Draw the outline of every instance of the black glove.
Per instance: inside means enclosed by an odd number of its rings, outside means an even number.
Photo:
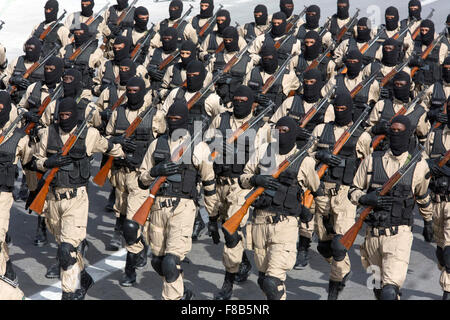
[[[64,67],[65,69],[69,69],[73,67],[74,63],[73,61],[72,61],[67,58],[65,58],[64,61]]]
[[[419,68],[424,66],[424,61],[421,56],[417,55],[416,55],[412,57],[408,65],[411,67],[419,67]]]
[[[16,75],[18,76],[13,76],[10,81],[12,84],[17,86],[22,89],[27,89],[29,85],[30,87],[31,82],[27,79],[20,75]]]
[[[438,108],[432,108],[434,109],[429,109],[431,110],[427,112],[427,119],[432,123],[436,121],[437,119],[438,114],[440,113],[440,109]]]
[[[30,122],[37,123],[39,122],[40,118],[35,112],[28,111],[23,114],[23,116],[26,120]]]
[[[51,156],[44,162],[44,167],[45,167],[49,169],[53,168],[58,167],[58,168],[66,166],[72,163],[74,161],[68,156],[63,156],[60,154],[56,154]]]
[[[117,25],[114,23],[109,23],[108,26],[109,30],[110,29],[112,37],[115,37],[119,35],[121,30],[121,28]]]
[[[313,215],[310,211],[309,209],[302,205],[302,210],[300,214],[300,221],[304,223],[308,223],[309,222],[313,219]]]
[[[429,166],[430,171],[433,176],[433,177],[437,178],[445,176],[450,177],[450,167],[449,167],[446,165],[442,166],[444,167],[439,167],[438,162],[432,159],[428,159],[427,162]],[[424,178],[428,178],[427,176]]]
[[[165,72],[164,70],[160,70],[156,67],[154,66],[152,66],[148,68],[148,72],[152,80],[161,81],[162,81],[165,74]]]
[[[442,124],[446,124],[448,123],[448,119],[447,114],[443,113],[444,112],[439,112],[436,117],[436,121],[442,123]]]
[[[374,135],[378,135],[387,134],[389,127],[389,122],[385,120],[380,120],[379,122],[372,127],[371,131]]]
[[[373,61],[373,58],[369,56],[365,55],[363,55],[362,59],[364,67],[365,66],[369,64]]]
[[[112,114],[112,112],[110,108],[107,108],[107,109],[101,112],[100,113],[100,114],[102,121],[107,122],[108,122]]]
[[[262,187],[266,189],[270,189],[275,190],[279,187],[279,182],[274,178],[270,175],[253,175],[250,180],[250,184],[253,186]]]
[[[321,150],[317,152],[316,151],[315,158],[318,160],[330,166],[337,166],[341,164],[342,160],[339,156],[334,155],[328,150]]]
[[[298,133],[297,138],[301,139],[302,140],[309,140],[311,136],[311,132],[305,128],[301,128],[301,127],[297,128],[297,130]]]
[[[217,84],[223,85],[226,84],[230,84],[232,79],[231,75],[227,72],[228,73],[222,73],[222,74],[217,82]]]
[[[382,209],[388,211],[391,209],[394,199],[393,197],[387,196],[381,196],[379,195],[379,191],[373,191],[359,198],[359,203],[364,206],[370,206],[378,209]]]
[[[208,53],[203,56],[203,60],[204,62],[208,62],[212,57],[212,55]]]
[[[125,138],[121,143],[122,148],[125,153],[133,153],[137,148],[137,146],[135,142],[128,138]]]
[[[425,82],[425,75],[423,70],[418,70],[414,75],[412,79],[414,83],[420,84],[424,84]]]
[[[433,232],[432,221],[424,221],[424,226],[422,235],[423,235],[426,242],[432,242],[434,241]]]
[[[218,221],[218,216],[214,216],[216,217],[209,217],[208,228],[209,236],[212,237],[214,245],[215,244],[219,244],[220,242],[220,237],[217,219]]]
[[[380,98],[383,99],[391,99],[391,96],[389,88],[385,87],[381,87],[380,90]]]
[[[173,175],[179,173],[180,166],[177,164],[171,161],[164,161],[166,162],[162,162],[155,166],[150,170],[150,174],[152,177],[167,176]]]
[[[265,95],[261,93],[257,93],[256,95],[255,93],[255,101],[263,106],[267,106],[271,101],[271,99]]]

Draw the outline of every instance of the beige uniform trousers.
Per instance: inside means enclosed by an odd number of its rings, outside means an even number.
[[[253,218],[252,231],[252,242],[253,246],[255,263],[259,271],[265,273],[265,275],[275,277],[284,282],[286,279],[286,273],[294,268],[296,260],[297,250],[296,245],[298,238],[298,219],[291,216],[285,218],[281,217],[282,221],[275,223],[268,222],[267,219],[274,215],[273,213],[261,210],[256,210]],[[282,290],[285,292],[280,300],[286,300],[286,293],[285,286],[283,283],[283,288],[278,288],[280,292]]]
[[[443,249],[450,244],[450,228],[449,230],[450,222],[450,202],[438,202],[440,203],[433,202],[433,227],[434,235],[436,242],[437,246]],[[441,288],[445,291],[450,292],[450,274],[445,271],[445,266],[441,266],[438,262],[438,267],[441,272],[440,281]]]
[[[116,197],[115,203],[113,208],[117,217],[125,214],[127,219],[132,220],[134,215],[145,201],[149,195],[149,191],[141,189],[138,184],[138,175],[137,171],[133,171],[127,172],[127,169],[121,167],[121,169],[112,171],[111,178],[111,184],[116,187],[115,191]],[[130,246],[126,246],[127,251],[136,254],[142,251],[144,247],[141,241],[140,241]],[[138,236],[139,238],[142,232],[138,229]],[[148,238],[144,233],[144,239]]]
[[[197,210],[194,201],[189,199],[180,199],[179,204],[175,207],[161,207],[160,203],[169,200],[176,202],[177,198],[157,197],[152,207],[150,215],[150,222],[148,228],[149,241],[152,252],[155,256],[162,257],[169,253],[178,257],[182,262],[186,255],[192,248],[192,231]],[[173,283],[167,283],[163,276],[162,300],[180,300],[184,293],[183,273],[181,266],[177,265],[180,270],[180,275]]]
[[[377,236],[378,227],[374,229],[375,236],[372,235],[372,228],[368,227],[366,231],[366,236],[364,241],[360,248],[361,261],[364,268],[366,269],[370,266],[377,266],[380,271],[380,278],[382,286],[389,284],[398,286],[400,288],[402,287],[406,278],[409,262],[413,238],[411,227],[407,226],[399,226],[397,235],[385,235]]]
[[[53,193],[62,194],[73,190],[70,188],[57,188],[52,191],[51,187],[47,197],[47,203],[48,207],[46,223],[49,230],[53,234],[58,245],[63,242],[68,243],[77,248],[86,237],[86,231],[88,219],[89,203],[86,187],[79,187],[75,198],[58,200]],[[70,253],[72,257],[77,259],[77,262],[66,271],[61,268],[61,285],[63,292],[74,292],[79,288],[80,282],[80,273],[84,268],[84,262],[81,253],[78,251]]]
[[[316,225],[317,229],[316,231],[319,237],[319,241],[329,241],[333,239],[334,235],[332,234],[328,234],[323,223],[323,217],[331,216],[330,220],[336,233],[342,235],[355,223],[356,210],[356,206],[349,201],[347,196],[348,194],[349,186],[341,185],[339,190],[335,196],[322,196],[314,198],[316,207],[315,212]],[[331,257],[327,260],[331,265],[330,281],[342,281],[345,275],[350,272],[351,268],[350,260],[347,253],[343,261],[336,261]],[[334,183],[324,182],[325,188],[325,194],[330,194],[331,190],[336,188]]]
[[[306,223],[299,221],[299,235],[307,238],[312,239],[313,234],[315,229],[316,229],[316,219],[314,219],[307,223]],[[313,202],[310,209],[309,207],[310,212],[315,216],[314,214],[315,212],[315,203],[313,200]]]
[[[229,218],[242,207],[245,201],[245,196],[250,191],[241,189],[238,183],[238,179],[227,178],[221,178],[229,181],[232,184],[222,184],[221,182],[217,182],[216,186],[217,194],[219,198],[220,205],[219,210],[219,215],[225,221]],[[227,272],[234,273],[238,272],[240,263],[242,262],[242,257],[245,247],[245,243],[246,243],[244,234],[242,230],[238,230],[238,234],[243,238],[234,248],[228,248],[225,244],[222,260]],[[243,229],[247,222],[249,214],[247,212],[240,224],[240,228]]]

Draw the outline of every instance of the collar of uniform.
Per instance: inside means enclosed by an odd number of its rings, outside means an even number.
[[[405,152],[398,156],[396,156],[393,154],[391,149],[389,149],[386,153],[386,154],[389,158],[399,162],[403,164],[402,165],[405,163],[407,158],[408,158],[409,154],[409,152]]]

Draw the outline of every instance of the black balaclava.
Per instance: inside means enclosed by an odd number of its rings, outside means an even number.
[[[234,97],[247,97],[248,99],[247,101],[243,102],[237,102],[239,101],[233,99],[233,112],[234,116],[238,119],[242,119],[246,118],[250,114],[252,110],[252,106],[254,102],[254,96],[253,92],[249,87],[242,85],[238,87],[234,93]]]
[[[144,102],[144,98],[146,94],[145,85],[145,83],[143,79],[135,76],[130,79],[127,84],[127,90],[126,95],[128,100],[127,101],[127,108],[131,109],[132,110],[137,110],[141,108],[143,106]],[[138,87],[141,89],[136,93],[129,93],[128,91],[128,87]]]
[[[209,18],[213,16],[214,7],[214,3],[213,0],[201,0],[200,3],[200,4],[205,3],[209,4],[209,7],[205,10],[200,9],[200,13],[199,16],[204,19]]]
[[[66,133],[70,133],[77,124],[78,120],[78,107],[76,101],[73,97],[65,97],[60,101],[59,106],[59,113],[64,112],[71,112],[71,115],[68,119],[62,120],[58,113],[58,119],[59,127]]]
[[[279,37],[285,34],[286,32],[287,25],[286,18],[287,20],[285,13],[281,12],[278,12],[274,14],[273,13],[272,20],[283,20],[283,21],[280,25],[276,26],[272,25],[271,33],[273,37]]]
[[[93,11],[94,5],[95,5],[94,0],[87,0],[91,2],[90,3],[89,5],[85,7],[82,4],[81,7],[81,15],[85,17],[91,17],[93,15]],[[81,0],[81,2],[86,2],[86,0]]]
[[[79,28],[77,28],[73,31],[82,30],[85,32],[82,35],[78,36],[75,33],[74,36],[75,45],[77,48],[79,47],[90,39],[91,35],[90,36],[89,28],[85,23],[81,23]]]
[[[129,58],[124,58],[120,63],[120,67],[125,66],[129,67],[129,71],[125,72],[123,72],[120,70],[119,69],[120,85],[122,86],[126,86],[128,82],[132,77],[136,76],[136,66],[134,62]]]
[[[394,82],[393,89],[394,97],[399,100],[405,103],[409,102],[410,96],[411,84],[411,80],[409,74],[403,71],[399,71],[393,78],[393,84]],[[404,86],[400,87],[395,86],[395,81],[405,81],[408,83]]]
[[[298,127],[298,125],[294,119],[288,116],[284,116],[277,121],[276,127],[281,126],[287,126],[289,129],[289,131],[285,133],[279,133],[278,144],[279,142],[279,154],[284,155],[288,153],[295,147]]]
[[[347,76],[351,79],[353,79],[357,77],[362,69],[363,65],[362,60],[363,60],[363,56],[359,50],[357,49],[353,49],[348,52],[346,56],[345,63],[346,66],[348,70],[347,71]],[[359,61],[356,63],[350,63],[346,60],[350,60],[352,59],[356,59]]]
[[[235,27],[229,26],[223,32],[223,38],[231,38],[234,40],[230,43],[224,42],[225,47],[228,52],[232,52],[239,51],[239,43],[238,45],[239,39],[239,35],[237,30]]]
[[[370,27],[370,23],[367,17],[363,17],[358,20],[357,26],[363,26],[367,27],[367,29],[361,30],[357,29],[357,34],[356,41],[360,43],[362,43],[366,42],[370,40],[370,35],[371,31]]]
[[[420,32],[420,38],[422,42],[424,45],[428,46],[433,42],[434,38],[435,28],[434,23],[430,20],[426,19],[421,22],[420,27],[424,27],[429,28],[429,30],[426,34],[422,34],[422,32]]]
[[[217,25],[218,31],[217,31],[219,35],[222,35],[224,30],[229,26],[230,26],[231,20],[229,11],[221,9],[218,13],[217,16],[218,17],[225,17],[226,19],[224,22],[220,24],[218,22]]]
[[[393,66],[397,65],[399,62],[399,50],[400,46],[398,41],[391,38],[389,38],[384,42],[382,51],[383,55],[381,60],[384,65],[392,67]],[[387,46],[388,45],[393,45],[394,49],[393,50],[389,52],[385,50],[385,46]]]
[[[269,74],[274,74],[276,71],[278,67],[278,55],[277,51],[273,45],[269,44],[262,46],[260,53],[261,59],[261,64],[263,68],[264,71]]]
[[[175,21],[181,17],[183,10],[183,2],[180,0],[172,0],[170,4],[169,3],[169,20]],[[170,10],[170,8],[174,8],[172,7],[178,7],[178,9],[176,10]]]
[[[394,18],[389,20],[386,17],[385,20],[386,24],[386,28],[388,31],[392,31],[398,28],[399,16],[398,9],[395,7],[391,6],[387,8],[385,12],[385,17],[388,16],[394,16]]]
[[[67,70],[64,75],[69,75],[74,77],[73,81],[69,83],[63,82],[64,96],[65,97],[71,97],[75,98],[79,96],[80,93],[81,95],[82,89],[82,76],[81,72],[76,69],[71,68]]]
[[[443,80],[447,83],[450,83],[450,69],[444,68],[445,65],[450,65],[450,56],[447,56],[444,61],[442,65],[442,76]]]
[[[205,67],[202,62],[201,62],[197,60],[193,60],[187,65],[186,72],[189,73],[199,72],[201,73],[197,76],[193,76],[191,77],[187,76],[187,90],[192,93],[195,92],[199,91],[203,86],[204,81],[206,77],[206,71]]]
[[[117,0],[117,7],[119,11],[121,11],[128,7],[128,0]]]
[[[197,46],[190,40],[186,40],[182,42],[180,49],[180,51],[190,51],[191,53],[189,57],[187,58],[181,57],[180,63],[185,70],[186,68],[189,63],[190,62],[196,59],[197,53]]]
[[[44,8],[47,9],[54,9],[49,13],[45,12],[45,23],[47,24],[57,20],[57,18],[59,7],[59,3],[55,0],[51,0],[47,1]]]
[[[0,128],[3,128],[5,124],[9,121],[10,117],[11,107],[11,98],[7,91],[0,91],[0,104],[3,104],[3,108],[0,112]]]
[[[161,34],[162,47],[164,52],[166,53],[170,53],[177,49],[178,35],[178,33],[176,29],[172,27],[168,27],[163,30]],[[165,37],[171,37],[171,39],[165,39]]]
[[[392,152],[396,157],[408,151],[409,147],[409,143],[412,132],[412,126],[409,118],[403,115],[399,115],[392,119],[391,124],[396,123],[400,123],[405,125],[406,129],[401,132],[393,132],[389,126],[387,137],[389,137],[389,142],[390,148]]]
[[[142,33],[146,31],[147,31],[147,27],[149,19],[147,18],[146,20],[139,18],[139,15],[147,15],[148,17],[149,13],[148,10],[144,7],[140,6],[135,9],[134,16],[134,27],[136,31]]]
[[[130,56],[130,42],[129,38],[122,36],[117,36],[114,42],[114,45],[116,45],[124,43],[125,47],[122,49],[117,51],[113,46],[114,56],[114,61],[116,64],[118,63],[125,58],[131,57]]]
[[[287,19],[288,18],[292,15],[294,8],[293,6],[292,9],[289,9],[285,6],[288,4],[294,5],[292,0],[280,0],[280,11],[286,14]]]
[[[319,27],[320,13],[320,7],[316,5],[312,5],[308,7],[306,13],[306,23],[305,25],[306,29],[311,30],[315,29]],[[315,12],[316,14],[311,16],[307,14],[310,12]]]
[[[349,93],[345,91],[343,91],[338,94],[334,100],[333,104],[334,108],[335,120],[336,125],[341,126],[345,126],[349,124],[352,120],[353,112],[353,102],[351,97]],[[345,106],[348,108],[344,111],[337,111],[335,108],[339,106]]]
[[[262,13],[262,16],[257,18],[255,16],[255,21],[256,25],[267,25],[268,15],[267,7],[265,5],[259,4],[261,5],[257,5],[254,10],[254,13]]]
[[[30,62],[37,62],[39,59],[41,52],[42,45],[40,40],[34,36],[32,37],[26,41],[24,48],[25,56],[25,60],[29,61]],[[26,46],[29,45],[34,45],[34,49],[27,49]]]
[[[409,17],[412,19],[414,17],[418,20],[422,19],[421,18],[421,2],[418,0],[410,0],[408,6]],[[412,6],[416,6],[420,7],[416,10],[412,11],[410,7]]]
[[[322,78],[320,71],[316,68],[315,68],[305,72],[303,76],[303,98],[306,102],[311,103],[313,103],[319,100],[321,92],[321,76]],[[316,83],[312,85],[309,85],[305,84],[305,80],[313,80],[311,79],[316,79]]]
[[[310,61],[316,59],[319,55],[321,51],[322,47],[322,43],[321,39],[319,35],[316,31],[311,30],[307,32],[305,36],[305,40],[308,39],[313,39],[315,40],[315,44],[311,46],[305,46],[304,56],[306,60]]]
[[[169,137],[171,134],[178,129],[183,129],[187,131],[188,127],[189,114],[189,110],[185,101],[177,99],[170,107],[167,113],[166,118],[167,125],[169,133]],[[178,120],[170,120],[168,116],[178,116],[182,118]]]
[[[342,20],[347,19],[349,16],[349,1],[347,0],[338,0],[337,3],[340,4],[345,4],[348,6],[342,7],[337,6],[337,17]]]
[[[64,70],[64,63],[62,59],[57,57],[52,56],[45,64],[45,66],[55,66],[55,69],[51,72],[46,72],[44,68],[44,79],[46,85],[50,88],[55,88],[57,83],[59,83],[63,74]]]

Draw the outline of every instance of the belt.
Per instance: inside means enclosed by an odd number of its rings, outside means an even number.
[[[288,218],[284,215],[276,215],[272,216],[267,216],[265,217],[266,223],[271,224],[275,224],[282,221],[286,220]]]
[[[406,227],[410,229],[408,230],[412,230],[413,229],[409,226],[403,225],[401,226],[393,226],[386,228],[381,227],[377,228],[373,227],[370,229],[370,232],[371,236],[375,237],[384,236],[393,236],[399,233],[399,228]]]
[[[178,205],[180,201],[180,198],[175,199],[177,200],[167,199],[163,201],[159,201],[159,204],[160,208],[166,208],[179,206]]]
[[[52,192],[55,197],[57,201],[65,200],[65,199],[69,200],[75,198],[77,195],[77,190],[75,187],[72,191],[68,191],[63,193],[57,193],[53,191],[54,192]]]
[[[218,178],[217,176],[217,183],[221,185],[233,185],[238,183],[234,178],[228,177],[223,177],[219,176]]]

